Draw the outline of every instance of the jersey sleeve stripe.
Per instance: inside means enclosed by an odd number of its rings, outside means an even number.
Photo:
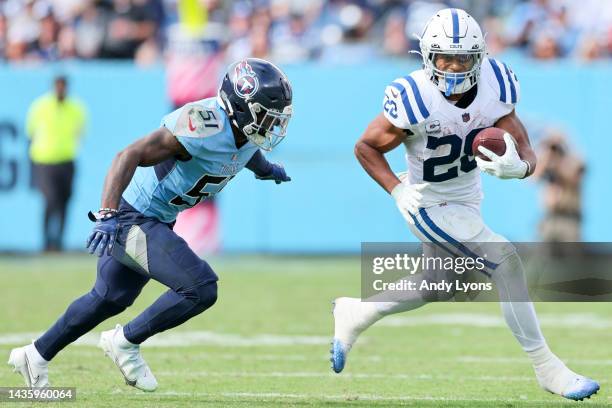
[[[501,63],[504,67],[510,86],[511,96],[511,102],[512,104],[516,104],[517,100],[517,95],[515,85],[508,67],[505,63]]]
[[[410,124],[414,125],[418,123],[407,96],[406,88],[400,82],[394,82],[390,85],[400,92],[405,111],[406,111]]]
[[[426,119],[430,115],[425,105],[424,104],[421,94],[417,85],[414,79],[410,76],[406,76],[405,79],[407,80],[411,87],[420,112],[424,119]]]
[[[495,61],[492,59],[488,59],[489,62],[494,72],[496,78],[498,82],[500,89],[500,101],[507,103],[506,92],[506,88],[502,74],[500,69],[497,65]]]
[[[453,43],[457,44],[458,42],[459,44],[459,22],[458,13],[456,9],[452,8],[451,11],[452,18],[453,32]]]

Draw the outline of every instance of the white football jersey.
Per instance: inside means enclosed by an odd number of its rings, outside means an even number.
[[[472,143],[475,136],[482,129],[491,127],[502,117],[512,112],[520,96],[519,84],[515,74],[507,65],[494,59],[483,60],[476,97],[466,109],[457,107],[446,99],[433,83],[428,79],[423,70],[416,71],[405,77],[398,78],[386,88],[383,106],[385,117],[396,127],[407,130],[407,136],[404,142],[407,151],[408,179],[409,184],[428,182],[430,186],[422,191],[423,195],[422,207],[427,207],[446,202],[479,204],[483,196],[481,188],[480,175],[472,151]]]

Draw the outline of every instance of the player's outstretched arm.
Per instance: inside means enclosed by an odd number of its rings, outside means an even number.
[[[511,112],[511,113],[501,118],[495,123],[495,127],[497,127],[505,130],[513,136],[517,144],[517,150],[520,158],[528,164],[527,174],[525,174],[525,178],[530,176],[535,171],[537,163],[536,155],[533,149],[532,149],[526,129],[523,124],[514,111]]]
[[[284,168],[281,164],[269,162],[260,150],[257,150],[246,165],[245,167],[253,172],[258,180],[271,180],[278,184],[291,181],[291,179],[287,174]]]
[[[107,174],[104,184],[101,208],[117,209],[121,196],[131,180],[137,167],[141,166],[145,167],[155,165],[175,156],[181,159],[186,159],[191,158],[189,154],[172,133],[163,126],[148,135],[136,141],[118,153],[115,157]]]
[[[369,124],[365,132],[357,142],[354,149],[355,154],[360,163],[367,173],[383,188],[390,194],[395,187],[401,183],[399,179],[392,171],[384,155],[386,153],[394,149],[402,143],[406,136],[403,130],[396,127],[387,120],[383,114],[380,114]]]
[[[98,213],[89,213],[90,220],[97,222],[87,240],[86,245],[90,253],[101,256],[105,253],[111,254],[118,231],[117,210],[121,196],[131,180],[138,166],[151,166],[173,157],[181,159],[189,159],[190,155],[171,132],[165,128],[160,128],[147,136],[135,142],[117,154],[114,159],[105,180],[102,197],[102,206]]]

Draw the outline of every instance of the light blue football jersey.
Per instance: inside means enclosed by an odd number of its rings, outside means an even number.
[[[239,149],[236,146],[229,119],[226,113],[217,102],[216,98],[209,98],[188,104],[165,116],[160,124],[171,131],[192,157],[189,161],[183,161],[173,158],[151,167],[138,167],[129,185],[123,195],[124,200],[145,216],[156,218],[163,222],[173,222],[179,212],[213,196],[224,188],[227,183],[246,165],[258,148],[255,144],[249,141]]]

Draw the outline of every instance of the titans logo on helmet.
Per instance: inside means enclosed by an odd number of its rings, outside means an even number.
[[[250,98],[258,91],[259,85],[259,81],[255,73],[246,60],[237,64],[235,68],[235,74],[234,89],[237,95],[244,99]]]

